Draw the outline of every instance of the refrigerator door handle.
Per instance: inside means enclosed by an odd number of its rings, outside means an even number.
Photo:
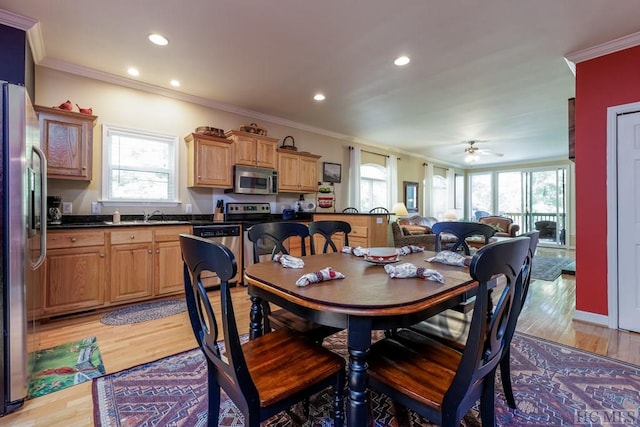
[[[46,256],[47,230],[47,220],[46,222],[47,214],[47,163],[45,153],[38,147],[33,145],[33,149],[40,159],[40,187],[41,191],[40,200],[41,214],[40,247],[40,255],[36,262],[32,265],[34,269],[39,267],[44,263]]]

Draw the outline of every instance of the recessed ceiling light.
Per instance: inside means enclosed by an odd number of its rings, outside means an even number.
[[[179,87],[180,86],[180,82],[178,80],[174,79],[170,81],[170,85],[175,87]]]
[[[394,60],[394,64],[398,66],[402,66],[406,65],[410,62],[410,58],[406,56],[400,56]]]
[[[127,71],[129,75],[134,76],[139,76],[139,70],[133,67],[129,67]]]
[[[168,39],[167,39],[163,36],[159,34],[149,34],[148,38],[151,42],[155,44],[160,46],[164,46],[168,44]]]
[[[323,94],[319,93],[318,93],[314,95],[313,99],[317,101],[321,101],[325,100],[325,96]]]

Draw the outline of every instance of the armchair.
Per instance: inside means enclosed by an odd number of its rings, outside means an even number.
[[[499,216],[487,216],[478,219],[478,222],[490,225],[497,229],[494,236],[501,237],[515,237],[520,229],[520,227],[518,224],[514,224],[512,219],[510,218]]]
[[[402,229],[404,227],[396,221],[391,223],[393,238],[393,243],[395,247],[401,247],[411,245],[424,246],[425,250],[429,250],[431,251],[435,250],[435,234],[431,233],[430,229],[422,234],[411,234],[413,233],[405,234]]]

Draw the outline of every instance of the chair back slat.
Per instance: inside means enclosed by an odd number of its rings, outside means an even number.
[[[317,251],[315,244],[314,235],[319,234],[324,238],[322,253],[327,253],[330,247],[334,253],[339,251],[332,239],[332,236],[337,233],[343,233],[343,238],[344,246],[349,246],[348,234],[352,231],[351,226],[348,222],[327,220],[328,221],[314,221],[308,224],[311,243],[311,253],[316,255]]]
[[[289,254],[289,252],[284,244],[287,239],[295,237],[300,238],[301,244],[301,250],[302,256],[306,256],[306,240],[309,236],[309,230],[306,224],[295,222],[271,222],[267,223],[255,224],[248,229],[248,238],[253,244],[253,257],[254,263],[260,263],[260,243],[266,241],[271,242],[274,246],[271,255],[272,257],[278,253]]]
[[[495,229],[489,225],[475,222],[452,221],[436,222],[431,228],[433,233],[436,235],[435,246],[436,253],[441,250],[441,234],[445,233],[455,236],[456,240],[449,249],[454,252],[461,250],[467,255],[470,255],[470,248],[465,239],[474,236],[480,236],[484,237],[484,243],[488,244],[490,239],[495,233]]]

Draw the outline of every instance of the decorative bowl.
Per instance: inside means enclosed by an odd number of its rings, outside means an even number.
[[[378,262],[394,262],[399,258],[395,247],[375,247],[373,248],[369,248],[369,252],[365,256],[366,261]]]

